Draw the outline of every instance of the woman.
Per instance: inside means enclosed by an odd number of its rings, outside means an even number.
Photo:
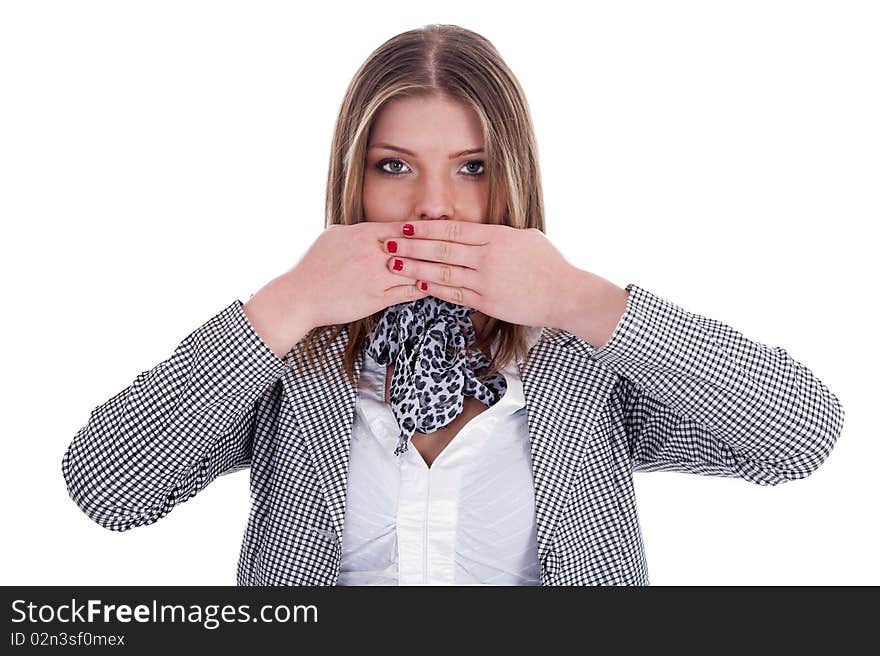
[[[546,237],[537,150],[524,93],[494,47],[485,38],[456,26],[430,26],[400,34],[380,46],[359,69],[347,91],[336,123],[328,178],[326,228],[293,268],[274,279],[243,304],[237,299],[181,341],[173,354],[95,410],[64,453],[63,471],[70,495],[89,518],[117,532],[155,522],[220,476],[250,466],[252,505],[238,564],[238,585],[475,584],[518,585],[645,585],[649,583],[633,488],[632,471],[674,471],[741,478],[764,486],[806,477],[826,459],[843,427],[843,407],[823,383],[784,350],[750,341],[731,327],[685,310],[633,283],[623,288],[568,263]]]

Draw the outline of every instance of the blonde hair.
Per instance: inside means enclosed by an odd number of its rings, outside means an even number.
[[[522,229],[535,228],[544,232],[544,210],[537,147],[530,113],[522,88],[494,46],[482,35],[455,25],[434,24],[397,34],[374,50],[354,75],[343,98],[334,130],[327,182],[325,212],[325,228],[335,224],[353,225],[363,216],[362,195],[366,150],[372,124],[385,103],[395,98],[438,95],[460,101],[474,110],[482,126],[486,153],[485,168],[489,185],[489,221]],[[355,362],[364,344],[364,339],[380,318],[382,311],[346,324],[316,327],[304,336],[301,347],[311,365],[326,355],[327,348],[344,329],[349,331],[343,359],[344,370],[350,381],[356,383]],[[526,341],[527,327],[487,317],[485,328],[472,348],[484,351],[498,339],[498,348],[485,372],[493,373],[503,368],[518,354],[527,359]],[[506,191],[506,207],[499,222],[497,211],[502,192]]]

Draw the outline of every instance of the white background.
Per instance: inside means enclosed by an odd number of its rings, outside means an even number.
[[[726,322],[757,342],[782,347],[812,370],[843,401],[845,429],[829,459],[811,477],[770,488],[734,479],[671,473],[638,473],[635,478],[651,584],[878,584],[878,432],[871,413],[877,409],[877,239],[880,136],[880,23],[875,2],[707,2],[374,3],[164,2],[144,2],[6,2],[0,5],[0,210],[2,218],[3,353],[2,584],[235,584],[236,563],[249,508],[248,471],[222,477],[156,523],[118,534],[92,523],[69,498],[61,472],[62,454],[91,411],[169,355],[184,337],[237,298],[242,300],[294,264],[323,227],[324,194],[332,128],[346,85],[370,51],[398,32],[431,23],[456,23],[489,37],[515,72],[529,99],[540,149],[549,236],[571,262],[623,286],[631,281],[691,311]]]

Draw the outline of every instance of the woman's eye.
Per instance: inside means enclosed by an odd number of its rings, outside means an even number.
[[[390,158],[379,161],[375,167],[381,172],[390,175],[395,176],[404,174],[400,167],[410,168],[401,160],[396,158]],[[485,174],[483,160],[471,160],[462,165],[470,171],[464,174],[467,177],[479,177]],[[390,170],[385,167],[392,167]],[[479,170],[474,170],[475,167]]]
[[[466,162],[465,166],[476,165],[481,169],[477,172],[472,172],[471,175],[475,177],[478,176],[483,175],[484,171],[484,162],[480,160],[475,160]]]
[[[401,160],[397,159],[386,159],[379,162],[376,166],[381,172],[386,173],[392,175],[399,175],[402,173],[398,170],[394,170],[390,171],[384,168],[387,165],[405,165]]]

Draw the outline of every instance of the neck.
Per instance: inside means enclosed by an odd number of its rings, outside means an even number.
[[[486,315],[478,311],[471,313],[470,318],[474,327],[476,340],[479,340],[483,334],[488,318]],[[486,357],[491,358],[491,353],[488,352],[489,346],[487,349],[482,351]]]
[[[478,311],[474,311],[476,312],[471,313],[470,318],[475,330],[476,336],[478,340],[483,333],[487,319],[486,315]]]

